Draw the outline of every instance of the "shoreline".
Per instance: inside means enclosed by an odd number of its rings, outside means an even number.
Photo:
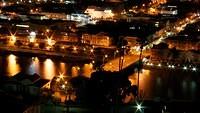
[[[55,52],[49,51],[30,49],[32,50],[28,49],[16,48],[3,47],[0,47],[0,54],[1,56],[4,55],[12,54],[17,55],[21,55],[31,57],[47,58],[56,59],[60,59],[61,61],[70,62],[90,62],[95,59],[94,58],[87,56],[81,56],[77,54],[78,55],[73,55],[69,53],[68,54],[64,53]]]

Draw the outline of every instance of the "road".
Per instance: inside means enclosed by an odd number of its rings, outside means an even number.
[[[177,35],[179,32],[183,31],[188,24],[191,24],[196,22],[200,20],[200,15],[197,13],[189,13],[191,14],[183,19],[179,20],[174,23],[172,23],[170,24],[158,31],[154,34],[148,37],[148,41],[149,41],[145,46],[144,44],[143,50],[151,49],[154,46],[152,45],[157,45],[159,44],[165,39],[169,37]],[[104,70],[109,71],[119,71],[119,61],[120,57],[118,57],[106,63],[103,67]],[[134,63],[139,60],[139,55],[125,55],[124,57],[124,61],[122,69],[123,69],[128,66]]]
[[[108,62],[104,64],[103,69],[106,71],[113,71],[111,72],[115,71],[119,71],[119,59],[121,57],[116,58],[112,60],[111,60]],[[136,62],[139,60],[139,56],[137,55],[125,55],[123,58],[124,60],[122,68],[123,69]]]
[[[169,37],[176,36],[179,32],[183,31],[188,24],[191,24],[196,22],[200,20],[200,14],[198,13],[188,13],[190,14],[186,14],[190,16],[188,16],[183,19],[179,20],[174,23],[169,23],[169,25],[167,25],[163,28],[147,38],[149,42],[149,43],[144,46],[144,49],[149,49],[153,47],[153,45],[157,45],[167,38]]]

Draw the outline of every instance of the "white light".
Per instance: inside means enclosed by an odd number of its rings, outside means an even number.
[[[185,70],[187,70],[187,67],[185,66],[182,68]]]
[[[194,71],[198,70],[194,67],[191,69]]]
[[[95,51],[92,49],[89,51],[92,53]]]
[[[35,42],[35,38],[31,37],[30,37],[29,41],[32,43]]]
[[[60,73],[58,77],[61,79],[65,78],[64,77],[63,73]]]
[[[175,68],[174,64],[173,66],[172,64],[171,68]]]
[[[63,90],[65,87],[64,83],[61,87],[62,87]]]
[[[95,62],[93,59],[92,63],[94,64]]]
[[[109,56],[106,54],[105,57],[106,58]]]
[[[143,58],[142,60],[144,63],[148,61],[148,59],[147,58]]]
[[[137,104],[137,110],[141,110],[142,106],[139,104]]]
[[[15,25],[18,27],[22,27],[29,28],[29,25],[26,25],[19,24]]]
[[[55,44],[55,40],[50,39],[52,38],[47,38],[47,43],[49,46],[53,46]]]
[[[77,47],[75,45],[73,48],[73,51],[76,51],[77,49]]]
[[[161,64],[159,62],[158,66],[161,67]]]
[[[171,65],[168,65],[168,68],[171,68]]]
[[[5,6],[6,6],[6,3],[4,1],[2,5]]]
[[[32,31],[31,33],[30,31],[30,36],[31,36],[35,37],[36,35],[36,33]]]
[[[116,49],[116,53],[119,53],[118,49],[117,51]]]

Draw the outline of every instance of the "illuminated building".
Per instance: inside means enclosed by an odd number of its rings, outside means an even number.
[[[87,43],[92,45],[103,46],[108,47],[110,44],[110,39],[108,35],[102,32],[99,33],[94,35],[90,34],[83,34],[82,37],[82,41],[83,43]]]
[[[89,15],[94,19],[112,19],[114,15],[111,9],[104,9],[99,7],[93,6],[89,6],[85,11],[85,13]]]

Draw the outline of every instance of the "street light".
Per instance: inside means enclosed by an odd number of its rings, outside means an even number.
[[[30,34],[29,39],[30,37],[29,41],[32,43],[34,43],[35,42],[36,34],[35,32],[30,32],[29,36]]]
[[[106,55],[104,55],[103,59],[103,63],[104,65],[105,61],[108,57],[107,53]]]
[[[193,66],[192,71],[196,71],[197,70],[195,66],[194,68]]]
[[[119,52],[117,49],[114,53],[114,59],[116,56]]]
[[[184,66],[183,69],[186,70],[187,70],[187,66]]]
[[[140,104],[137,105],[137,110],[141,110],[141,108],[142,108]]]
[[[48,44],[47,48],[48,50],[52,48],[51,47],[56,43],[56,41],[51,39],[52,38],[47,38],[46,42],[47,40],[47,46]]]
[[[17,40],[15,35],[11,35],[9,42],[9,45],[14,45]]]
[[[142,59],[141,61],[143,47],[143,43],[140,47],[140,53],[139,57],[138,70],[138,76],[137,81],[138,89],[137,96],[139,99],[139,89],[140,91],[139,86],[139,77],[140,71],[139,71],[141,67],[142,63],[141,65]]]
[[[144,108],[146,107],[142,106],[142,102],[138,103],[136,100],[136,107],[135,105],[136,110],[136,113],[139,111],[140,113],[144,113]]]
[[[94,51],[94,49],[90,49],[90,52],[93,53]]]
[[[65,78],[64,77],[63,73],[60,73],[58,77],[61,79]]]

